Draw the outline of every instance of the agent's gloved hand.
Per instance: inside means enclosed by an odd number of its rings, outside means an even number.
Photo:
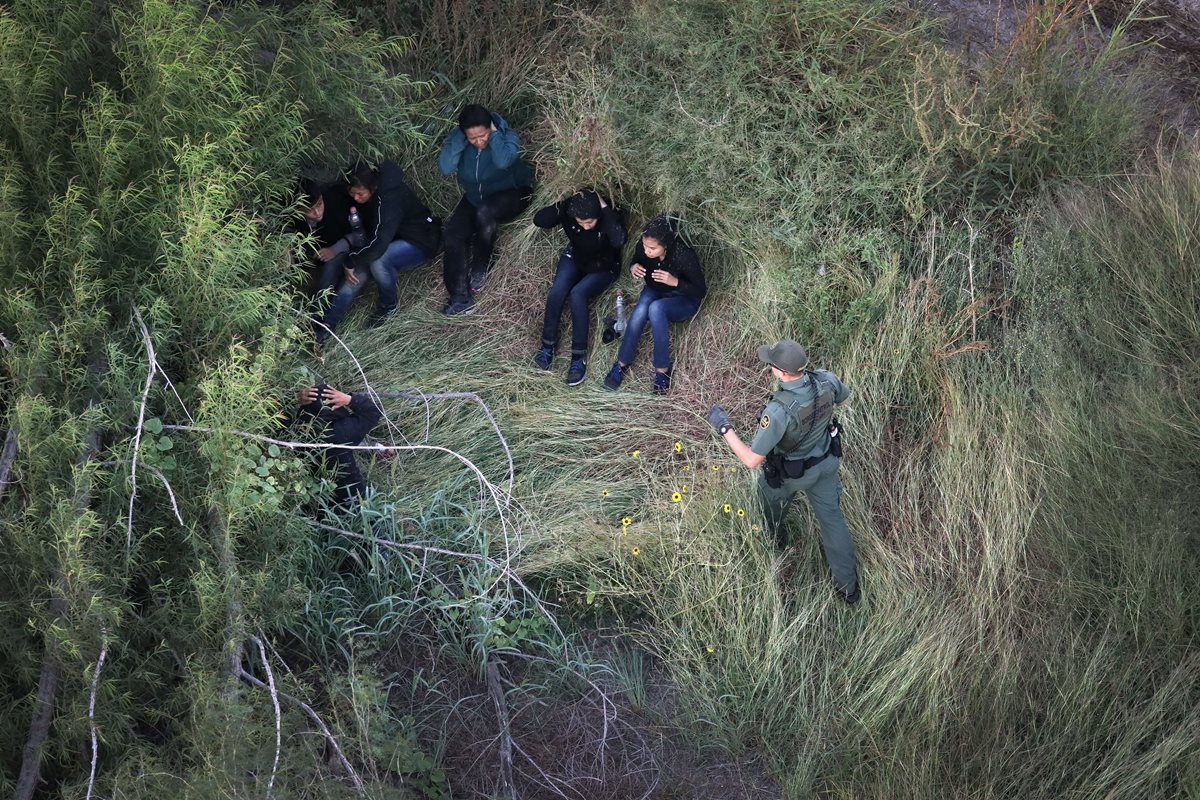
[[[715,431],[721,433],[722,427],[732,427],[731,421],[726,411],[719,405],[713,405],[710,410],[706,418]]]

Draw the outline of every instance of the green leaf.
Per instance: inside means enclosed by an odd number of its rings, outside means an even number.
[[[173,446],[173,443],[170,437],[164,436],[157,440],[156,446],[158,450],[163,452],[171,450]]]
[[[266,477],[269,473],[269,467],[261,465],[255,468],[255,471],[258,475]]]
[[[269,456],[276,458],[280,456],[280,449],[276,444],[271,444],[268,449]]]
[[[144,429],[150,433],[156,435],[161,433],[163,429],[163,424],[159,418],[155,417],[145,421],[144,425]]]

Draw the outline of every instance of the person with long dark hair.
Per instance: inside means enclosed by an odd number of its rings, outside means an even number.
[[[586,379],[586,360],[591,319],[590,303],[611,285],[618,275],[621,251],[627,236],[623,212],[607,202],[593,189],[586,188],[540,210],[534,216],[534,225],[544,229],[561,226],[569,243],[560,256],[553,283],[547,297],[540,350],[534,357],[535,364],[546,371],[550,368],[558,342],[564,304],[570,307],[572,320],[571,360],[566,383],[573,387]]]
[[[605,379],[605,387],[613,391],[619,388],[635,356],[644,327],[650,323],[653,341],[654,389],[656,394],[664,394],[670,389],[672,366],[669,349],[669,323],[691,320],[697,312],[706,293],[706,284],[697,254],[678,236],[676,215],[662,213],[647,224],[637,245],[629,268],[634,278],[644,280],[645,284],[631,315],[618,352],[618,357]]]
[[[470,313],[474,307],[473,294],[483,289],[490,267],[498,225],[512,220],[528,206],[532,196],[532,172],[521,158],[520,138],[503,117],[479,105],[471,104],[462,109],[456,126],[447,137],[439,157],[439,169],[443,175],[455,174],[464,194],[445,225],[444,280],[450,301],[442,312],[447,315]]]

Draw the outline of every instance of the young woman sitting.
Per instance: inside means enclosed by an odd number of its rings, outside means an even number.
[[[569,242],[559,258],[554,280],[546,301],[541,348],[534,358],[535,364],[546,371],[550,368],[559,339],[560,323],[564,305],[569,305],[572,319],[571,360],[566,383],[572,387],[582,383],[586,376],[586,359],[591,318],[590,307],[592,300],[607,289],[618,276],[621,251],[627,237],[623,212],[611,206],[592,189],[588,188],[536,212],[533,221],[536,226],[546,229],[561,226]]]
[[[656,394],[665,394],[670,388],[672,364],[669,352],[669,323],[690,320],[697,312],[706,293],[706,285],[699,261],[694,250],[678,237],[674,215],[664,214],[653,219],[646,225],[631,261],[630,270],[634,278],[645,280],[645,286],[630,317],[615,363],[605,378],[605,386],[612,391],[619,387],[636,354],[639,341],[648,320],[651,326],[653,342],[654,390]]]

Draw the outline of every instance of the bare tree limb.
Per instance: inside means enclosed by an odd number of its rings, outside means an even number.
[[[380,398],[395,398],[425,401],[432,399],[464,399],[471,400],[480,406],[488,419],[496,434],[506,455],[508,470],[508,488],[511,493],[515,479],[515,472],[514,461],[508,444],[494,416],[485,401],[477,394],[470,392],[438,393],[427,394],[419,391],[412,392],[389,391],[377,393]]]
[[[352,766],[345,756],[337,741],[321,718],[312,707],[295,697],[283,691],[279,691],[278,696],[299,707],[318,727],[353,782],[355,787],[360,794],[366,795],[365,786]],[[238,674],[242,679],[255,686],[262,689],[268,689],[268,685],[241,669]]]
[[[499,729],[500,753],[500,794],[510,800],[518,800],[513,780],[513,766],[512,762],[513,740],[511,733],[507,706],[500,681],[497,662],[494,658],[489,658],[486,671],[486,680],[493,703],[496,709]]]
[[[17,434],[16,427],[14,426],[8,429],[2,451],[0,451],[0,498],[2,498],[9,483],[8,478],[17,453]]]
[[[98,757],[98,740],[95,722],[95,705],[101,671],[107,654],[108,638],[106,627],[101,626],[102,645],[93,674],[88,710],[92,754],[88,784],[85,800],[91,800],[94,788]]]
[[[54,710],[58,688],[60,668],[57,655],[52,649],[47,638],[47,650],[44,656],[35,697],[34,708],[30,724],[30,732],[23,750],[21,767],[14,794],[14,800],[31,800],[40,778],[40,764],[41,750],[47,737]],[[66,614],[65,588],[60,585],[57,593],[50,599],[49,608],[52,619],[56,621]]]
[[[564,657],[566,653],[567,638],[548,609],[541,600],[508,566],[489,557],[478,554],[444,549],[436,547],[395,541],[379,537],[365,535],[311,520],[313,526],[357,540],[374,543],[386,547],[432,553],[482,562],[500,571],[501,576],[510,580],[523,591],[544,615],[563,641]]]
[[[185,526],[184,522],[179,509],[176,497],[170,484],[165,475],[155,467],[144,463],[141,468],[148,470],[157,477],[167,491],[173,512],[181,526]],[[111,460],[109,461],[101,462],[99,466],[113,466],[122,464],[127,462],[120,460]]]
[[[131,459],[130,476],[131,487],[127,515],[127,535],[126,550],[130,550],[132,543],[134,506],[137,494],[137,472],[139,451],[149,393],[157,370],[157,361],[153,345],[147,328],[136,306],[131,304],[133,314],[140,328],[143,342],[147,356],[147,374],[142,394],[134,436]]]
[[[268,688],[272,699],[275,717],[275,752],[273,764],[267,787],[267,797],[271,798],[273,791],[273,783],[277,773],[281,750],[281,714],[278,693],[273,674],[262,639],[255,636],[249,637],[257,644],[262,664],[268,679]]]
[[[49,602],[50,623],[44,636],[45,650],[31,717],[29,734],[22,755],[22,762],[14,793],[14,800],[31,800],[40,779],[40,762],[42,749],[48,736],[56,702],[61,669],[57,648],[52,639],[51,630],[54,624],[66,615],[68,589],[65,578],[61,573],[56,576],[54,590]],[[90,431],[85,437],[83,450],[79,460],[80,476],[75,492],[73,506],[81,513],[91,502],[90,484],[83,468],[94,459],[100,449],[101,439],[99,431]]]

